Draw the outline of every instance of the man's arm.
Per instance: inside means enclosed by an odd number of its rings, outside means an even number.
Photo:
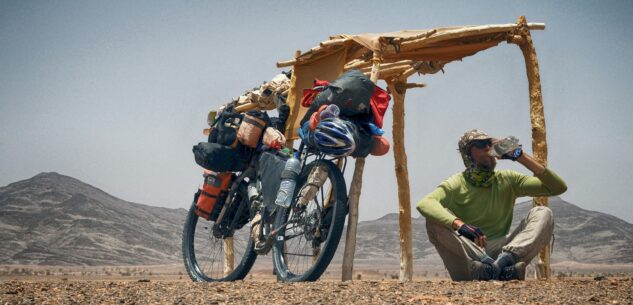
[[[517,196],[553,196],[562,194],[567,190],[567,186],[563,180],[558,175],[535,160],[528,153],[522,152],[524,153],[515,160],[523,165],[535,174],[535,177],[531,177],[525,176],[519,177],[516,183]]]
[[[516,161],[523,165],[528,169],[534,173],[536,175],[543,174],[541,173],[545,172],[545,167],[532,158],[533,157],[524,152],[520,157],[518,157]]]
[[[465,224],[464,221],[452,214],[443,206],[441,202],[448,199],[449,194],[447,192],[446,187],[443,183],[435,190],[425,197],[417,204],[416,209],[425,217],[436,221],[459,232],[460,235],[465,235],[479,246],[485,248],[487,244],[487,238],[484,233],[480,231],[477,227]],[[470,230],[471,234],[468,234]]]
[[[434,220],[447,226],[448,227],[452,227],[453,222],[458,218],[446,210],[446,209],[441,203],[448,200],[448,189],[445,182],[441,184],[443,185],[438,186],[434,191],[430,193],[421,200],[420,200],[416,206],[416,208],[425,218]]]

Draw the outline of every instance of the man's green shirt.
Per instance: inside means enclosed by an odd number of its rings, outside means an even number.
[[[504,236],[508,233],[512,222],[513,212],[516,198],[524,196],[552,196],[561,194],[566,191],[567,187],[564,181],[551,170],[547,169],[544,172],[534,177],[527,176],[512,170],[505,170],[495,171],[492,185],[486,188],[473,186],[466,181],[462,173],[455,174],[440,184],[436,189],[421,200],[416,207],[419,212],[426,217],[437,221],[451,228],[454,220],[458,218],[469,224],[479,227],[489,239],[493,239]]]

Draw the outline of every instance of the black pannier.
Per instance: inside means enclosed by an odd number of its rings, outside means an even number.
[[[354,151],[351,156],[356,158],[361,157],[367,157],[370,153],[374,144],[374,139],[371,134],[362,127],[356,128],[357,132],[354,136],[356,147]]]
[[[351,70],[344,73],[338,78],[329,84],[326,89],[317,95],[302,120],[301,124],[308,120],[312,114],[318,110],[323,105],[335,104],[340,108],[341,114],[348,117],[359,116],[371,116],[371,111],[370,100],[374,90],[375,84],[366,76],[358,70]]]
[[[258,164],[258,177],[261,182],[262,190],[263,203],[270,207],[274,206],[274,202],[276,198],[280,185],[281,179],[281,175],[288,157],[268,152],[263,152],[260,157]]]
[[[209,135],[208,140],[211,143],[217,143],[221,145],[229,146],[234,148],[238,145],[237,136],[237,129],[238,129],[242,119],[242,114],[236,113],[223,113],[218,119],[214,125]]]
[[[194,157],[197,164],[206,169],[218,172],[234,171],[243,171],[248,165],[248,161],[250,158],[250,152],[242,146],[238,146],[234,148],[216,143],[201,142],[197,145],[193,146]]]

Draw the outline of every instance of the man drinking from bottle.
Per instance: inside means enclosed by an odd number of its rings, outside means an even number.
[[[520,145],[510,145],[495,140],[482,131],[474,129],[465,133],[458,143],[459,151],[466,167],[464,171],[454,175],[446,180],[418,203],[416,208],[426,219],[427,232],[430,240],[440,255],[452,279],[456,281],[475,280],[508,280],[525,278],[525,267],[552,238],[554,223],[552,212],[549,208],[542,206],[533,207],[515,230],[510,231],[516,197],[531,196],[552,196],[562,194],[567,188],[565,182],[552,171],[536,161],[529,155],[523,151]],[[519,162],[535,175],[529,176],[510,170],[495,170],[497,158]]]

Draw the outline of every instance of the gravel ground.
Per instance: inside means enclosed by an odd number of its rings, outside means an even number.
[[[185,281],[159,281],[149,280],[127,281],[72,281],[12,281],[0,283],[0,304],[401,304],[405,303],[428,304],[633,304],[633,278],[571,279],[544,281],[530,280],[522,282],[517,281],[503,282],[466,282],[458,283],[445,280],[427,281],[415,281],[403,284],[396,281],[357,281],[344,283],[333,281],[322,281],[311,283],[279,283],[272,281],[252,280],[228,283],[193,283]]]

